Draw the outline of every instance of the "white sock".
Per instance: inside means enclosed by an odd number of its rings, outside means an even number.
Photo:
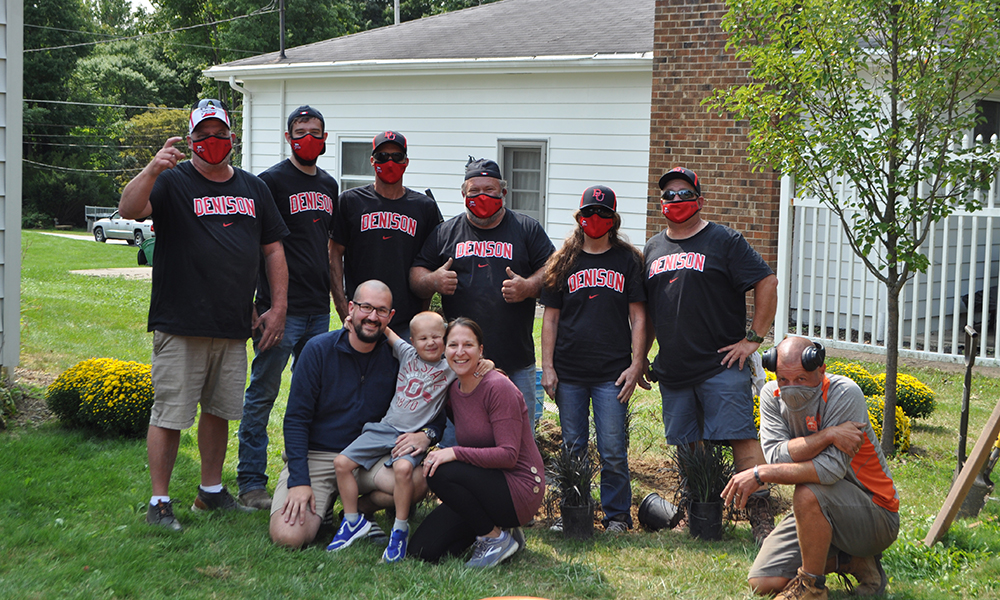
[[[150,506],[155,506],[161,501],[165,503],[170,502],[170,496],[162,496],[152,495],[149,502]]]
[[[200,485],[199,488],[203,491],[207,493],[218,493],[223,491],[223,486],[220,482],[220,484],[209,486]]]
[[[356,513],[346,513],[345,511],[344,517],[347,522],[352,524],[357,522],[360,518],[360,514],[355,512]]]
[[[408,520],[402,520],[397,518],[394,520],[393,529],[395,530],[399,530],[404,532],[408,532]]]

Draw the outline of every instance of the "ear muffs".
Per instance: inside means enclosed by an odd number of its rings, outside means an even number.
[[[813,341],[813,345],[804,349],[801,356],[801,365],[805,370],[810,372],[814,371],[824,364],[825,360],[825,347],[819,342]],[[777,345],[764,352],[762,358],[762,365],[767,371],[776,372],[777,362]]]

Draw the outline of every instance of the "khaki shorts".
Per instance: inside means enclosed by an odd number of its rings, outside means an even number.
[[[336,452],[308,451],[307,457],[310,483],[316,502],[316,514],[323,518],[328,508],[336,500],[337,490],[337,483],[334,460],[340,454]],[[376,490],[375,477],[383,467],[383,463],[387,460],[391,460],[391,453],[375,464],[371,471],[359,468],[355,472],[359,494],[363,495]],[[289,472],[286,460],[280,475],[273,497],[271,511],[272,515],[282,509],[288,494],[288,484]]]
[[[829,556],[837,555],[838,550],[854,556],[867,557],[881,553],[895,541],[899,526],[899,515],[873,503],[868,493],[849,481],[842,479],[832,485],[806,484],[816,496],[822,511],[833,530]],[[750,570],[748,578],[777,577],[793,579],[802,562],[795,524],[795,516],[791,514],[783,520],[765,540]]]
[[[180,336],[154,331],[151,376],[154,389],[154,404],[151,411],[150,425],[175,430],[187,429],[194,424],[199,403],[203,412],[227,420],[238,420],[242,418],[243,393],[246,383],[247,362],[246,341],[218,338]]]

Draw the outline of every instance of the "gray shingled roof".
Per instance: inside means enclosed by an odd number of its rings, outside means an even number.
[[[247,67],[257,65],[322,63],[373,60],[492,58],[550,56],[583,56],[597,54],[629,54],[651,52],[653,48],[654,0],[502,0],[497,2],[332,39],[286,50],[286,59],[280,60],[277,52],[226,63],[221,67]]]

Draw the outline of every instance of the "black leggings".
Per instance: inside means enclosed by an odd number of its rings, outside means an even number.
[[[494,527],[512,528],[520,525],[503,471],[496,469],[487,469],[458,461],[452,461],[439,466],[435,474],[427,479],[430,488],[442,502],[423,521],[411,537],[408,546],[408,554],[429,562],[436,562],[446,555],[460,555],[472,545],[477,535],[482,536],[492,531]]]

